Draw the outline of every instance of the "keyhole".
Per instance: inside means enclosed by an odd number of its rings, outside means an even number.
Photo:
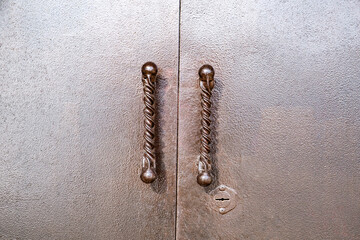
[[[218,198],[214,200],[221,201],[227,201],[231,199],[225,198]]]
[[[215,198],[213,198],[216,204],[219,208],[225,208],[229,205],[231,201],[231,197],[230,196],[227,192],[223,191],[221,191],[217,193],[214,197]]]

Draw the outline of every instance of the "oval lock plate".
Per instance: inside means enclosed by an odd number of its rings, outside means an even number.
[[[236,191],[224,185],[219,185],[218,187],[211,192],[210,193],[211,199],[210,203],[210,207],[215,210],[221,214],[225,214],[227,213],[236,207]]]

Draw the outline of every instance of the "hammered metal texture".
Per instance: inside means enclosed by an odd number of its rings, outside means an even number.
[[[272,1],[260,0],[197,1],[181,0],[181,53],[180,58],[178,206],[177,238],[182,239],[293,239],[360,239],[360,80],[360,4],[358,0],[300,1],[276,0]],[[199,94],[197,70],[204,64],[211,64],[216,71],[214,88],[212,94],[212,170],[215,182],[205,189],[196,183],[197,169],[195,165],[201,133]],[[208,207],[207,196],[220,183],[234,189],[242,200],[232,211],[222,215]]]
[[[178,1],[144,1],[134,0],[110,1],[76,0],[50,1],[5,0],[0,3],[0,239],[125,239],[174,239],[175,210],[176,136],[177,95],[178,15]],[[144,184],[139,177],[141,170],[140,165],[143,154],[143,92],[140,68],[147,61],[154,61],[159,67],[156,92],[157,110],[157,171],[158,179],[150,185]]]

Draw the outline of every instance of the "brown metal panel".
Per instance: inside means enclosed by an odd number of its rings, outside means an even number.
[[[98,1],[88,0],[42,1],[6,0],[0,2],[0,177],[0,239],[173,239],[175,235],[175,197],[177,102],[177,95],[178,11],[178,0],[158,1]],[[157,83],[157,157],[158,179],[149,186],[140,180],[141,162],[143,155],[143,107],[143,96],[141,67],[147,61],[154,61],[159,67]]]
[[[181,0],[181,18],[178,176],[178,210],[177,233],[178,239],[360,239],[360,57],[360,5],[358,0],[304,1],[275,1],[257,0],[199,1]],[[200,151],[201,106],[198,70],[204,64],[211,64],[215,70],[215,84],[212,94],[212,171],[215,177],[213,184],[205,188],[197,184],[197,164]],[[237,192],[236,207],[223,215],[214,209],[212,191],[221,183]],[[227,199],[230,194],[217,191],[220,199]]]

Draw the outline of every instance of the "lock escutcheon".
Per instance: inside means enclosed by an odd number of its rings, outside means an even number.
[[[211,196],[210,207],[221,214],[225,214],[227,213],[236,207],[236,191],[224,185],[220,185],[210,193]]]

